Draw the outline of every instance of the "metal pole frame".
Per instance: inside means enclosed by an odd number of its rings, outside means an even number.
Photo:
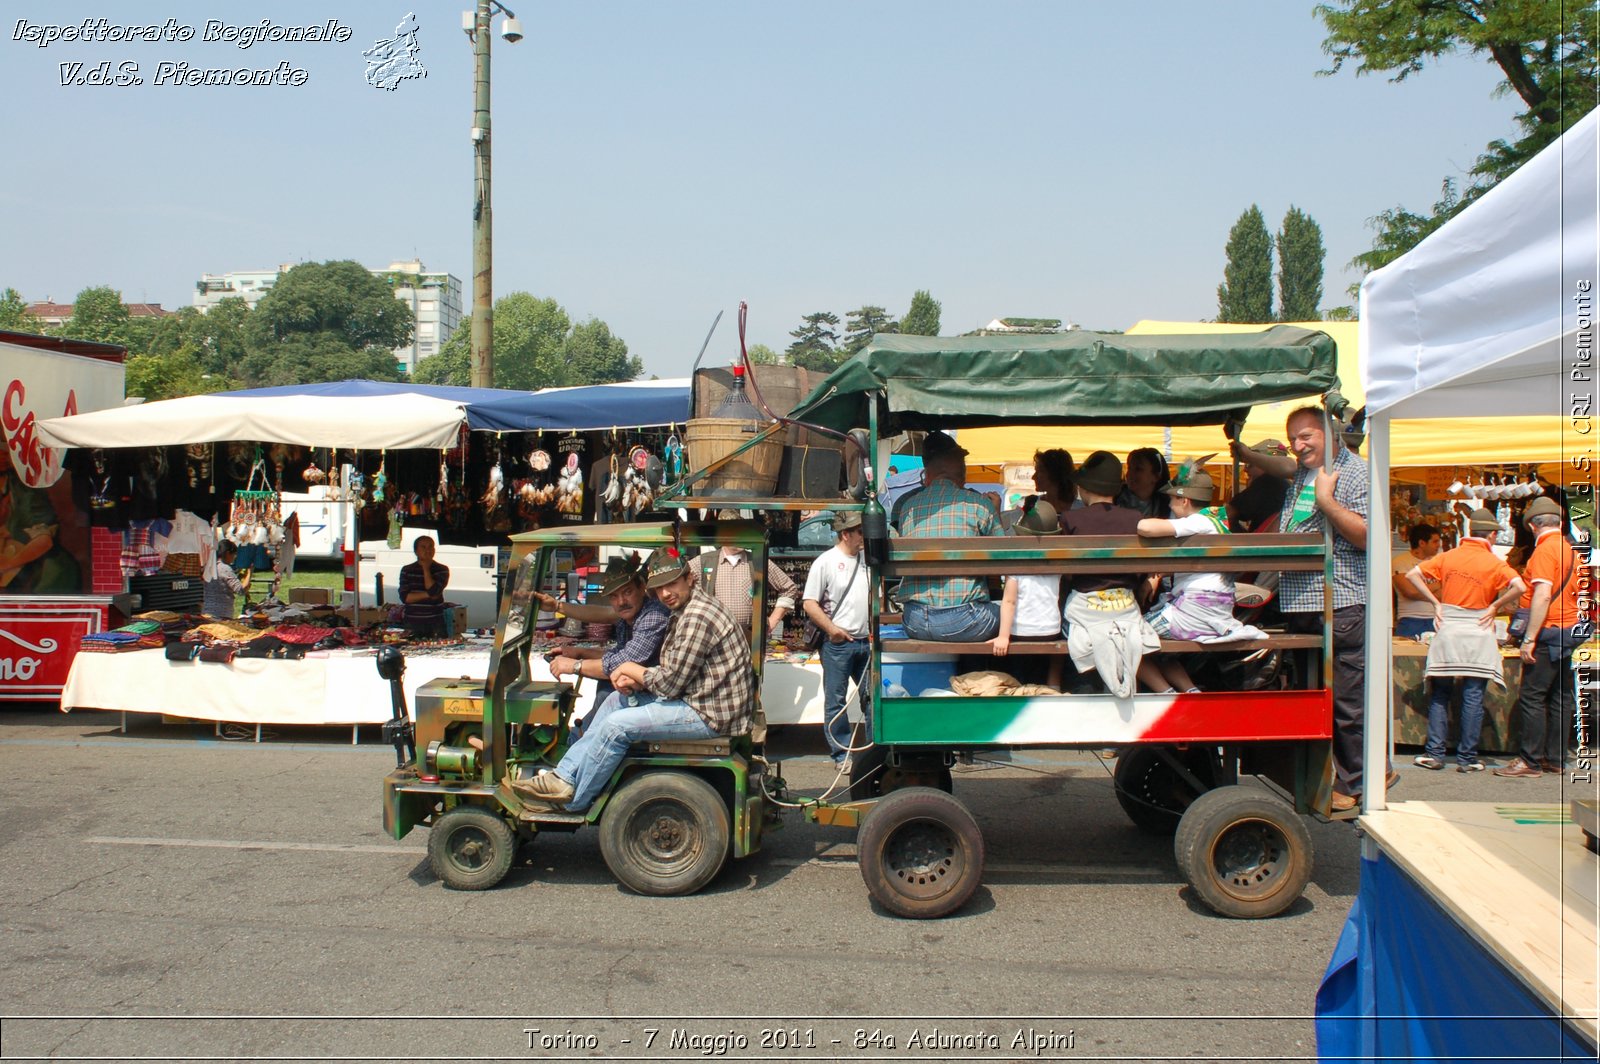
[[[477,388],[493,387],[492,234],[490,99],[490,24],[493,0],[477,0],[473,38],[474,58],[474,108],[473,131],[474,169],[473,244],[473,297],[470,334],[470,385]]]

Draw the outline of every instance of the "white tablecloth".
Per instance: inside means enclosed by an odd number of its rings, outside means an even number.
[[[230,663],[172,662],[156,650],[113,654],[81,653],[74,659],[61,699],[61,710],[84,709],[155,713],[201,720],[253,724],[350,725],[380,723],[391,717],[389,686],[377,674],[373,654],[341,652],[298,660],[236,658]],[[821,724],[823,716],[822,670],[814,656],[806,662],[769,661],[764,664],[763,703],[768,724]],[[445,655],[407,656],[403,683],[408,707],[414,709],[417,689],[428,680],[466,676],[480,681],[488,675],[488,647]],[[588,712],[596,684],[586,680],[580,689],[578,713]],[[530,671],[534,679],[550,679],[542,656],[532,658]],[[852,702],[851,720],[860,719]]]
[[[148,650],[116,654],[80,653],[74,660],[60,701],[63,711],[81,708],[156,713],[195,719],[238,723],[336,725],[380,723],[392,717],[389,686],[377,673],[373,654],[341,654],[297,660],[235,659],[231,663],[171,662],[159,651]],[[417,688],[433,678],[467,676],[480,680],[487,675],[489,652],[486,648],[452,655],[407,656],[403,683],[408,707],[414,705]]]

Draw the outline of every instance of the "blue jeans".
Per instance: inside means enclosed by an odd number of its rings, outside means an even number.
[[[1431,617],[1426,618],[1418,617],[1403,617],[1396,620],[1395,633],[1397,637],[1414,639],[1419,635],[1435,632],[1435,620]]]
[[[999,632],[999,605],[987,599],[946,608],[931,608],[915,601],[903,603],[903,624],[908,639],[946,642],[981,642],[992,638]]]
[[[864,719],[870,720],[870,700],[866,694],[866,674],[870,656],[870,643],[865,638],[835,643],[825,639],[819,649],[823,675],[823,686],[825,699],[824,729],[831,756],[837,762],[846,758],[850,745],[851,731],[847,702],[850,681],[854,680],[858,687],[858,697]]]
[[[638,705],[626,705],[620,692],[614,692],[590,717],[582,736],[568,748],[555,770],[560,778],[574,787],[574,794],[566,808],[576,813],[585,810],[605,787],[634,742],[651,740],[698,740],[716,737],[718,733],[688,704],[679,699],[661,700],[646,692],[638,695]]]
[[[1459,765],[1468,765],[1478,762],[1477,748],[1482,729],[1484,697],[1488,680],[1480,677],[1460,677],[1462,684],[1462,704],[1456,757]],[[1427,736],[1424,751],[1427,755],[1441,760],[1445,757],[1449,724],[1449,705],[1458,677],[1437,677],[1430,681],[1431,693],[1428,714]]]

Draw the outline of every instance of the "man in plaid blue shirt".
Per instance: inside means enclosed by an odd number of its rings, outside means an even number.
[[[1369,478],[1367,464],[1336,440],[1331,473],[1323,469],[1327,445],[1323,412],[1310,406],[1295,410],[1287,418],[1288,446],[1299,464],[1278,518],[1280,532],[1321,534],[1327,525],[1333,529],[1333,671],[1335,784],[1331,807],[1336,811],[1354,809],[1363,788],[1363,734],[1365,710],[1365,626],[1367,575],[1366,549]],[[1283,572],[1278,601],[1290,631],[1321,634],[1324,604],[1323,574],[1319,572]]]
[[[902,538],[957,538],[1000,534],[997,512],[984,496],[965,487],[967,451],[942,432],[929,433],[923,445],[925,487],[902,500],[898,524]],[[912,639],[952,642],[981,642],[995,637],[999,627],[999,606],[990,599],[986,582],[980,578],[964,577],[937,578],[909,577],[902,579],[898,595],[907,636]]]

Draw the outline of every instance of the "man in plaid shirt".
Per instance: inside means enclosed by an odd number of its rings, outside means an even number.
[[[610,676],[616,690],[593,715],[581,738],[572,744],[554,770],[526,780],[511,780],[511,788],[525,800],[577,812],[587,809],[603,789],[633,743],[651,740],[698,740],[747,732],[753,719],[755,680],[747,637],[713,595],[696,591],[696,576],[676,547],[658,548],[647,565],[647,585],[672,613],[656,667],[625,661]]]
[[[1327,443],[1322,410],[1308,406],[1292,411],[1287,420],[1289,447],[1299,466],[1287,492],[1279,520],[1280,532],[1321,534],[1327,524],[1333,529],[1333,673],[1334,727],[1333,748],[1335,775],[1332,807],[1336,812],[1354,809],[1362,792],[1367,564],[1366,551],[1369,475],[1366,463],[1336,440],[1331,473],[1323,469]],[[1325,588],[1322,572],[1282,572],[1278,599],[1289,631],[1321,634]],[[1399,777],[1390,775],[1391,787]]]
[[[958,538],[1001,534],[997,513],[987,498],[965,487],[967,451],[942,432],[929,433],[923,447],[925,487],[905,497],[899,507],[899,528],[902,538]],[[902,578],[898,595],[907,636],[912,639],[952,642],[979,642],[989,640],[999,632],[999,607],[990,598],[985,580],[971,577],[927,578]]]

